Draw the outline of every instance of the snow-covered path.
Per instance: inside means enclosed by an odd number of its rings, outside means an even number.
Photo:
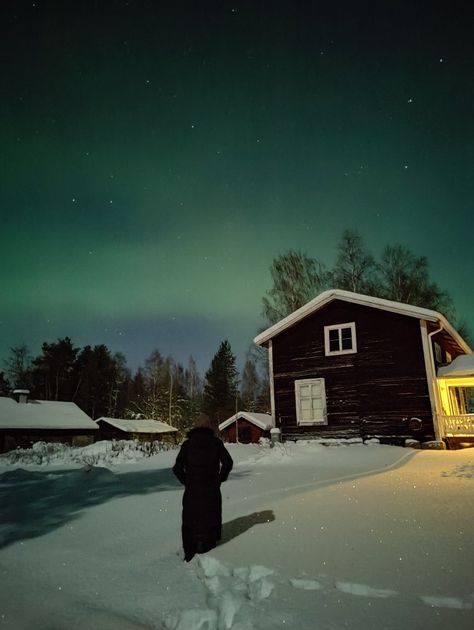
[[[236,464],[230,480],[224,486],[224,545],[186,565],[180,557],[180,504],[182,491],[169,472],[176,453],[162,453],[148,460],[91,470],[65,464],[24,469],[0,468],[3,546],[0,550],[0,627],[29,630],[160,628],[168,630],[263,629],[282,627],[307,629],[352,628],[472,628],[474,615],[474,590],[472,583],[474,547],[470,530],[474,513],[474,449],[454,452],[413,451],[384,446],[325,447],[312,443],[265,450],[254,445],[230,447]]]

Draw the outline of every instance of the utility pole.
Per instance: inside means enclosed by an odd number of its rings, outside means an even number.
[[[170,360],[169,369],[170,386],[169,389],[169,402],[168,419],[168,423],[171,427],[172,425],[172,399],[173,381],[172,368],[172,364]]]

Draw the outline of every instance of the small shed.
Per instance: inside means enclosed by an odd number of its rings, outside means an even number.
[[[224,441],[233,443],[237,442],[242,443],[256,443],[260,438],[265,437],[270,438],[270,429],[274,426],[272,420],[272,416],[268,414],[240,411],[218,425]]]
[[[0,452],[12,450],[18,447],[27,448],[38,441],[67,443],[73,445],[84,445],[94,442],[98,432],[98,427],[94,421],[74,403],[59,401],[48,401],[28,399],[28,392],[22,389],[19,402],[9,397],[0,397]]]
[[[127,439],[145,441],[149,441],[160,440],[166,437],[176,437],[178,430],[167,423],[162,421],[151,419],[120,419],[114,418],[102,417],[96,420],[98,426],[100,430],[100,436],[104,439]]]

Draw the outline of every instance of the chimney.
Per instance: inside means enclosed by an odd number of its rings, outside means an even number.
[[[17,402],[20,403],[24,404],[28,402],[28,395],[30,394],[30,390],[26,389],[16,389],[13,391],[13,395],[18,397],[17,398]]]

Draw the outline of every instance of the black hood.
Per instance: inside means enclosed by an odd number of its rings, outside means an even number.
[[[190,430],[187,435],[188,439],[205,440],[209,440],[215,437],[215,434],[212,428],[206,427],[195,427]]]

